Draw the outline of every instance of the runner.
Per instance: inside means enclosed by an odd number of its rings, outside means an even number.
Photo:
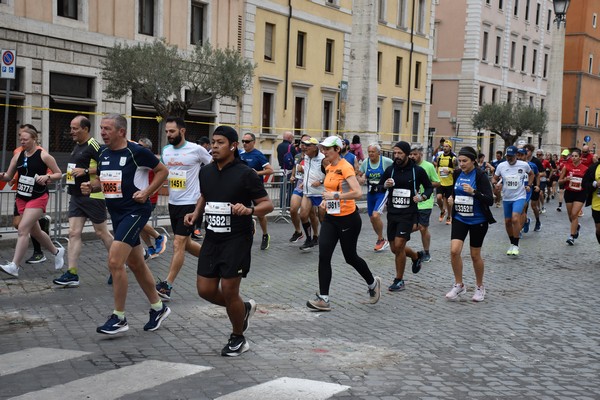
[[[306,149],[306,145],[302,141],[308,141],[311,139],[309,135],[304,134],[301,138],[300,147],[300,151],[294,157],[294,166],[290,175],[290,182],[295,186],[292,192],[290,203],[290,216],[295,230],[292,236],[289,240],[290,243],[296,243],[305,238],[301,228],[308,229],[306,232],[306,237],[311,237],[310,228],[310,224],[308,220],[302,221],[300,217],[300,210],[303,197],[304,175],[304,157]],[[319,143],[314,139],[317,144]]]
[[[487,174],[479,168],[475,161],[477,153],[472,147],[464,147],[459,151],[458,160],[460,171],[455,171],[454,176],[455,183],[453,193],[453,213],[451,239],[451,262],[455,280],[454,286],[446,295],[447,299],[454,300],[468,291],[463,282],[463,262],[461,254],[467,234],[470,236],[470,253],[476,280],[476,290],[471,300],[478,302],[484,301],[486,290],[483,282],[484,270],[484,262],[480,251],[489,225],[496,222],[489,208],[494,202],[492,190]]]
[[[519,233],[521,229],[521,216],[526,200],[526,195],[533,183],[534,175],[528,163],[516,159],[518,150],[515,146],[509,146],[506,150],[506,162],[500,163],[494,174],[493,181],[494,186],[502,190],[505,227],[510,243],[509,247],[506,254],[510,256],[515,256],[519,255]],[[503,183],[499,183],[501,178]]]
[[[195,227],[184,225],[184,217],[194,211],[197,200],[200,196],[200,190],[198,177],[202,165],[211,163],[212,157],[205,148],[197,144],[187,141],[185,137],[186,129],[184,120],[179,117],[167,117],[165,125],[166,136],[169,144],[162,149],[162,161],[167,167],[169,171],[169,213],[172,231],[174,235],[173,244],[173,254],[166,279],[156,284],[156,289],[162,300],[167,301],[171,300],[172,286],[182,267],[185,259],[185,251],[196,257],[199,256],[201,245],[190,238]]]
[[[558,206],[556,210],[561,213],[562,209],[562,206],[564,198],[564,184],[560,182],[560,175],[566,164],[570,162],[570,153],[571,153],[568,149],[564,149],[561,153],[561,156],[557,163],[557,169],[556,173],[557,175],[556,180],[558,184],[559,193],[558,194],[558,198],[559,202]]]
[[[191,226],[204,215],[206,223],[205,237],[198,260],[197,279],[197,289],[200,296],[207,301],[226,308],[233,329],[228,342],[221,352],[221,356],[239,356],[250,348],[244,335],[249,325],[249,320],[256,310],[256,304],[253,299],[243,303],[239,291],[242,278],[246,277],[250,269],[253,230],[252,215],[264,216],[275,209],[265,190],[262,179],[254,170],[240,160],[237,149],[238,141],[238,134],[232,127],[220,126],[215,129],[212,138],[212,153],[214,161],[201,169],[200,174],[201,196],[198,200],[194,212],[185,216],[186,225]]]
[[[446,141],[443,146],[443,152],[435,158],[434,164],[436,167],[440,181],[440,186],[436,189],[437,195],[437,202],[440,212],[439,222],[443,221],[445,216],[447,225],[451,225],[451,205],[448,200],[452,193],[453,187],[453,172],[457,167],[456,155],[452,151],[452,144],[450,141]]]
[[[412,259],[412,272],[416,274],[420,271],[424,253],[420,251],[416,252],[407,246],[411,232],[417,230],[418,214],[418,203],[429,199],[433,192],[433,188],[425,170],[416,164],[409,156],[411,151],[410,144],[404,141],[399,141],[393,148],[394,164],[386,169],[380,180],[379,185],[387,189],[387,236],[391,246],[391,250],[395,257],[395,267],[396,273],[394,281],[389,287],[388,291],[400,291],[405,289],[404,274],[407,256]],[[423,186],[423,192],[419,191]]]
[[[382,187],[378,186],[381,177],[386,169],[393,164],[393,160],[387,157],[381,155],[381,147],[376,143],[371,143],[367,149],[368,159],[360,165],[358,175],[360,184],[367,184],[367,212],[374,230],[377,236],[377,240],[374,249],[375,253],[383,251],[389,247],[389,242],[384,238],[383,231],[383,223],[381,217],[386,200],[386,192]]]
[[[581,226],[578,221],[580,212],[586,200],[587,195],[582,184],[583,178],[587,169],[580,158],[582,150],[576,149],[571,150],[571,160],[564,165],[561,171],[559,180],[559,184],[563,184],[565,189],[564,198],[570,223],[570,235],[566,241],[567,245],[574,245],[575,241],[579,236]]]
[[[100,126],[102,138],[106,146],[100,152],[100,162],[98,166],[99,178],[81,184],[81,191],[83,195],[100,192],[104,193],[108,210],[111,216],[114,234],[114,240],[110,247],[108,258],[108,267],[112,275],[113,283],[114,310],[104,325],[97,327],[97,333],[112,335],[127,331],[129,327],[125,314],[125,305],[128,289],[128,275],[125,269],[125,262],[133,273],[139,285],[150,302],[150,318],[144,327],[144,331],[155,331],[172,311],[163,303],[155,290],[153,276],[143,258],[143,248],[140,242],[140,231],[149,219],[151,212],[151,206],[148,197],[162,185],[168,174],[167,169],[152,152],[137,144],[127,140],[127,121],[123,116],[116,114],[103,116]],[[148,170],[153,170],[155,174],[154,180],[148,185]]]
[[[307,301],[307,307],[312,310],[331,311],[329,292],[332,276],[331,258],[339,240],[346,263],[350,264],[361,276],[368,285],[369,301],[372,305],[379,301],[381,289],[381,281],[380,277],[374,277],[367,264],[357,253],[357,244],[362,224],[355,201],[362,196],[362,190],[356,178],[354,167],[340,156],[343,145],[341,139],[335,136],[329,136],[321,144],[322,150],[329,164],[326,168],[326,174],[324,182],[325,189],[320,207],[325,209],[327,213],[322,223],[319,241],[319,261],[318,265],[319,285],[319,291],[314,300]]]
[[[300,215],[307,236],[304,244],[300,246],[300,250],[307,251],[318,245],[319,223],[324,214],[318,207],[322,201],[322,195],[324,188],[323,183],[325,175],[325,170],[323,165],[324,155],[319,151],[318,142],[315,138],[311,138],[303,142],[305,150],[304,160],[303,195]]]
[[[595,225],[595,234],[598,242],[600,245],[600,163],[597,161],[587,169],[583,179],[583,185],[586,192],[586,206],[592,206],[592,215]]]

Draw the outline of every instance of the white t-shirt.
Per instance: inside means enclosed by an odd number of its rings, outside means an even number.
[[[169,203],[175,205],[186,205],[195,204],[200,196],[199,174],[201,165],[211,163],[212,157],[205,148],[197,144],[186,141],[181,147],[176,148],[172,145],[168,145],[163,148],[162,155],[162,161],[167,167],[169,171],[168,181],[169,191]]]
[[[512,165],[507,161],[500,163],[495,171],[496,176],[502,177],[502,196],[504,201],[513,201],[526,198],[525,182],[528,182],[528,175],[531,169],[528,163],[520,160],[516,160],[515,164]]]

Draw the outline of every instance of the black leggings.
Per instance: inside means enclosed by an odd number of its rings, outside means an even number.
[[[319,262],[318,267],[320,295],[329,295],[329,291],[332,275],[331,259],[339,239],[346,263],[350,264],[363,278],[369,286],[374,282],[374,278],[367,264],[357,253],[357,245],[358,237],[361,231],[362,221],[357,210],[351,214],[344,216],[336,216],[326,215],[321,225],[321,229],[319,239]]]

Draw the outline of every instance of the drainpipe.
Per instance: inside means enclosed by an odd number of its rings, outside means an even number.
[[[288,4],[289,12],[287,22],[287,37],[286,56],[285,77],[284,82],[285,80],[284,93],[284,111],[287,111],[288,97],[288,91],[289,69],[289,59],[290,55],[289,52],[291,36],[291,28],[292,10],[292,6],[291,1],[293,0],[288,0]]]
[[[416,0],[413,0],[412,8],[411,25],[410,45],[409,60],[409,81],[407,99],[407,107],[406,120],[408,124],[410,118],[411,98],[412,76],[412,62],[414,50],[414,31]]]

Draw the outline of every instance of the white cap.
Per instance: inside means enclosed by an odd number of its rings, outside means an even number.
[[[336,136],[330,136],[326,138],[320,143],[321,146],[326,147],[331,147],[336,146],[342,148],[340,147],[344,147],[340,138]]]

